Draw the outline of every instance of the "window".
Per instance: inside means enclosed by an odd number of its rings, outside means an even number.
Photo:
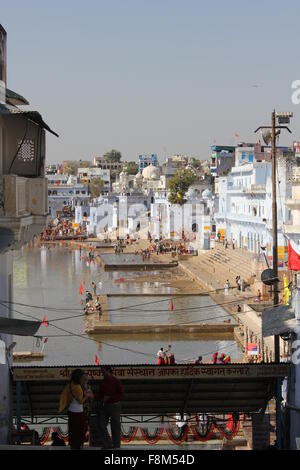
[[[35,158],[35,146],[34,141],[29,139],[25,139],[24,142],[20,141],[18,145],[19,149],[18,148],[17,158],[19,161],[23,161],[25,163],[32,162]]]

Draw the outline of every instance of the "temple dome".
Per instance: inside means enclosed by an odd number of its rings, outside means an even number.
[[[153,165],[150,165],[143,169],[142,174],[143,178],[150,180],[155,180],[160,178],[160,172],[159,168],[158,168]]]

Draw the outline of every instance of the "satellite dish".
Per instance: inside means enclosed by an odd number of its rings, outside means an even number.
[[[276,278],[275,278],[273,269],[269,269],[271,268],[264,270],[261,275],[261,280],[265,285],[269,285],[269,286],[274,284],[277,279],[277,281],[280,279]]]

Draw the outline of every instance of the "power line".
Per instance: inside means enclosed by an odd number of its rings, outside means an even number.
[[[53,337],[59,338],[60,337],[77,337],[91,341],[94,343],[101,344],[120,350],[131,352],[135,354],[138,354],[153,358],[153,354],[146,353],[128,348],[126,348],[108,343],[104,341],[99,341],[94,338],[90,338],[87,334],[83,334],[75,333],[55,325],[50,325],[53,327],[63,332],[67,333],[67,335],[51,335],[39,336],[37,335],[32,337],[38,338]],[[224,349],[230,349],[235,346],[236,346],[237,342],[235,341],[230,344],[225,345],[225,346],[211,352],[203,353],[202,356],[206,356],[215,353],[213,352],[218,352]],[[22,315],[24,313],[14,310],[13,311]],[[195,321],[191,322],[186,322],[182,324],[195,323]],[[262,336],[262,332],[261,334],[254,334],[258,337]],[[252,309],[247,311],[240,313],[246,313],[252,311]],[[282,304],[277,305],[272,307],[278,307]],[[149,331],[148,327],[145,331]],[[35,318],[34,316],[30,318]],[[223,316],[219,318],[223,318]],[[140,332],[143,330],[139,330]],[[8,308],[7,306],[4,307]]]

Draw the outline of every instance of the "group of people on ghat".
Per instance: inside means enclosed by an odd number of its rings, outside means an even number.
[[[84,311],[85,314],[88,315],[92,312],[96,311],[96,312],[100,318],[102,314],[102,307],[100,301],[100,297],[96,295],[97,289],[96,283],[93,280],[92,284],[93,292],[95,297],[94,306],[92,305],[93,297],[92,293],[90,291],[86,290],[85,304]]]
[[[51,223],[47,226],[41,234],[41,239],[44,241],[50,240],[54,240],[58,238],[70,237],[74,237],[80,235],[82,235],[80,227],[73,227],[71,220],[66,219],[62,217],[63,218],[57,218]]]
[[[164,350],[163,346],[158,350],[157,355],[157,365],[162,366],[167,365],[171,365],[176,364],[175,361],[175,357],[170,345],[168,345],[168,349]],[[213,356],[212,357],[212,363],[215,364],[230,364],[231,362],[231,358],[229,354],[221,353],[219,356],[218,352],[214,352]],[[202,356],[199,356],[194,359],[192,363],[195,365],[198,365],[203,364],[203,360]]]
[[[157,353],[157,359],[158,357],[157,364],[157,365],[161,366],[166,365],[174,365],[175,363],[175,356],[172,350],[171,349],[171,345],[168,345],[168,349],[166,351],[162,346]]]
[[[124,396],[124,388],[120,380],[113,375],[111,366],[101,366],[103,377],[97,389],[92,390],[88,382],[88,376],[83,369],[77,369],[72,372],[71,378],[63,390],[60,397],[59,410],[60,413],[67,411],[68,417],[68,422],[69,444],[72,450],[78,450],[83,447],[89,427],[90,420],[92,416],[95,421],[100,440],[104,449],[116,449],[120,448],[121,423],[120,425],[121,403]],[[107,427],[110,422],[111,434],[110,436]]]
[[[222,353],[219,355],[218,356],[218,352],[214,352],[213,357],[212,355],[212,360],[213,364],[229,364],[231,363],[231,359],[229,354]]]

